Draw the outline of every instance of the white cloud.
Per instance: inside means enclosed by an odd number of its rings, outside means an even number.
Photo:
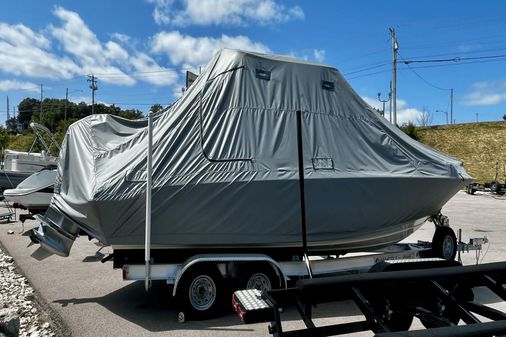
[[[109,83],[129,85],[135,84],[135,79],[125,73],[119,68],[111,63],[115,61],[122,61],[114,58],[120,55],[122,59],[126,58],[125,51],[117,44],[113,42],[109,44],[102,44],[77,13],[65,9],[61,7],[56,7],[53,12],[64,24],[60,27],[50,26],[51,33],[62,45],[65,51],[73,55],[82,66],[82,70],[86,73],[94,73],[102,75],[102,81]]]
[[[254,22],[264,25],[269,25],[286,22],[295,19],[304,19],[304,11],[298,6],[288,7],[273,0],[181,0],[177,1],[167,0],[147,0],[147,2],[156,5],[153,13],[153,17],[156,23],[160,25],[165,24],[171,24],[177,26],[200,25],[218,25],[222,24],[235,25],[245,25],[249,22]]]
[[[325,57],[325,50],[321,49],[314,49],[313,53],[314,59],[320,63],[322,63],[324,61]]]
[[[265,53],[270,51],[268,47],[260,43],[251,41],[247,36],[233,36],[223,35],[219,38],[207,37],[195,37],[187,35],[183,35],[177,31],[170,32],[161,32],[155,35],[151,43],[151,48],[153,52],[167,55],[173,64],[177,65],[182,64],[189,64],[196,68],[207,63],[217,51],[223,48],[231,48]]]
[[[464,105],[473,106],[494,105],[499,104],[506,101],[506,80],[499,80],[497,81],[485,81],[477,82],[472,85],[472,91],[464,96],[462,102]]]
[[[139,53],[135,56],[130,58],[131,63],[137,73],[138,78],[149,83],[156,85],[173,85],[177,81],[178,77],[177,73],[172,69],[165,68],[158,65],[151,57],[144,53]]]
[[[39,92],[40,90],[40,86],[34,83],[14,80],[1,80],[0,83],[0,91],[22,90],[24,91]]]
[[[409,107],[406,101],[401,99],[397,99],[397,124],[400,125],[411,122],[416,124],[419,120],[423,112],[415,108]],[[383,108],[383,103],[376,98],[367,97],[367,96],[360,97],[368,104],[372,107],[381,111]],[[389,109],[389,101],[385,105],[385,118],[389,119],[390,110]]]
[[[118,41],[122,43],[128,43],[133,39],[129,36],[124,34],[118,33],[117,32],[112,34],[111,33],[111,38]]]
[[[42,77],[55,79],[58,78],[69,78],[80,69],[73,61],[66,57],[59,57],[49,51],[51,44],[47,38],[40,34],[34,32],[29,28],[21,24],[11,25],[4,23],[0,23],[0,70],[17,75],[22,75],[42,78]]]
[[[112,41],[108,41],[105,45],[105,50],[104,52],[107,59],[114,60],[127,60],[128,58],[128,53],[117,43]]]

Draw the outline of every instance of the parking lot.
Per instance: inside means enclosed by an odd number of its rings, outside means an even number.
[[[167,286],[155,283],[149,293],[144,293],[144,283],[122,281],[121,270],[112,270],[112,262],[100,263],[100,259],[112,251],[109,247],[102,247],[95,241],[90,241],[85,237],[81,237],[75,242],[69,257],[48,256],[21,233],[23,228],[20,222],[0,224],[0,240],[3,246],[14,258],[18,266],[53,312],[61,318],[66,328],[61,334],[77,336],[257,336],[268,335],[267,324],[244,325],[230,310],[218,318],[181,324],[177,322],[177,311]],[[461,228],[463,232],[463,242],[472,237],[486,236],[490,242],[483,250],[479,256],[472,252],[464,254],[462,258],[464,264],[490,262],[506,260],[506,198],[480,192],[472,196],[460,191],[444,208],[442,212],[450,218],[450,225],[456,230]],[[360,311],[350,302],[321,306],[316,310],[317,322],[323,324],[339,321],[343,322],[357,319]],[[410,242],[421,240],[430,241],[433,233],[433,223],[428,223],[405,241]],[[287,310],[283,314],[290,322],[284,326],[288,330],[303,326],[301,322],[295,320],[296,316],[295,311]],[[25,230],[35,226],[35,222],[29,219],[25,224]],[[502,302],[498,307],[505,312],[506,306]],[[371,336],[371,332],[356,335]],[[8,230],[13,230],[14,234],[8,234]]]

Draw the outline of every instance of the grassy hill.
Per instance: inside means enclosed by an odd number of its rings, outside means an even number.
[[[474,179],[476,182],[485,183],[493,180],[496,173],[496,162],[499,162],[499,173],[498,180],[504,183],[504,165],[506,162],[506,122],[484,122],[482,123],[473,123],[437,126],[423,127],[417,128],[417,132],[422,142],[440,151],[462,160],[467,171]]]

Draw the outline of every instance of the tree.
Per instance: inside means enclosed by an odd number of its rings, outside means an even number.
[[[6,125],[6,127],[7,131],[12,132],[17,132],[17,126],[18,122],[16,118],[12,117],[5,121]]]
[[[410,121],[406,124],[405,122],[400,128],[401,130],[413,139],[418,140],[416,141],[420,140],[420,138],[417,133],[416,127],[414,123]]]
[[[417,116],[417,121],[420,126],[429,126],[431,123],[432,125],[432,115],[428,109],[427,110],[425,106],[424,108],[423,106],[422,111],[418,117]]]
[[[506,121],[506,114],[503,115],[503,120]]]
[[[157,104],[152,105],[150,109],[151,112],[156,113],[162,110],[163,109],[162,105],[157,103]]]
[[[23,129],[27,129],[29,124],[32,120],[32,117],[35,112],[39,110],[40,105],[40,101],[36,99],[32,98],[26,98],[18,104],[18,113],[17,120],[21,125]],[[38,112],[37,115],[38,117]]]
[[[29,123],[33,121],[41,124],[47,127],[53,132],[57,130],[60,124],[65,118],[65,106],[67,106],[67,120],[71,119],[75,121],[90,115],[92,110],[90,105],[83,102],[77,104],[73,102],[68,102],[64,99],[47,98],[43,100],[42,109],[42,116],[40,113],[40,101],[32,98],[26,98],[19,104],[18,108],[19,112],[18,119],[22,129],[25,130],[29,128]],[[110,114],[120,116],[129,119],[138,119],[143,117],[143,113],[135,109],[128,109],[124,110],[114,105],[109,106],[98,102],[95,106],[95,113],[100,114]],[[67,122],[66,126],[70,125]]]

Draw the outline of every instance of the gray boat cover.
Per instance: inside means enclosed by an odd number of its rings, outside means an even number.
[[[373,240],[376,233],[389,229],[410,233],[414,222],[435,214],[470,178],[459,161],[416,142],[389,123],[359,97],[335,68],[285,57],[223,49],[214,57],[181,99],[154,117],[153,137],[152,244],[158,246],[301,245],[301,232],[297,144],[296,111],[302,111],[303,162],[306,190],[307,237],[309,243],[352,242],[354,237],[365,236]],[[75,123],[68,129],[60,154],[56,186],[51,208],[76,222],[83,229],[106,244],[127,245],[142,245],[144,241],[146,167],[148,132],[146,119],[132,121],[109,115],[92,115]]]

